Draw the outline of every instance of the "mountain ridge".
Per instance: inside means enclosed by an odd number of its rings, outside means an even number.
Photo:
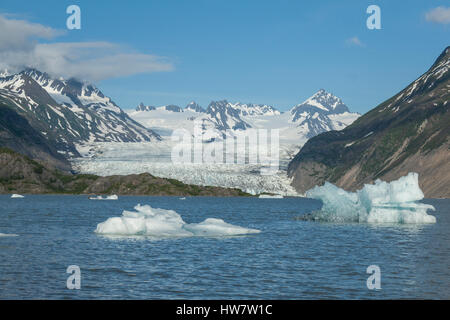
[[[234,103],[224,100],[211,101],[207,108],[204,109],[194,101],[188,104],[183,110],[193,112],[189,119],[192,120],[198,120],[202,122],[203,131],[208,130],[216,131],[216,136],[226,138],[227,134],[226,130],[241,131],[256,127],[253,120],[260,118],[259,123],[270,121],[278,117],[282,117],[284,122],[281,127],[298,127],[298,132],[304,132],[307,139],[322,132],[337,129],[341,129],[350,123],[360,115],[360,114],[351,112],[341,99],[322,89],[302,103],[295,106],[285,112],[281,112],[274,107],[266,104],[242,103],[238,102]],[[147,117],[139,112],[156,112],[165,108],[159,107],[145,106],[141,103],[132,114],[132,117],[143,124],[152,123],[153,120],[159,117],[164,118],[165,114],[155,113],[152,121],[146,122]],[[170,112],[166,115],[170,118]]]
[[[157,134],[141,125],[132,119],[108,97],[93,85],[73,79],[66,80],[54,79],[47,74],[34,69],[25,69],[24,71],[4,77],[0,77],[0,102],[3,107],[10,108],[26,119],[35,130],[46,137],[56,148],[59,153],[64,154],[66,158],[80,156],[75,145],[97,141],[115,141],[132,142],[156,140],[161,139]]]

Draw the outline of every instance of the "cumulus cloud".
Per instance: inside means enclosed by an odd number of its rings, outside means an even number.
[[[170,71],[174,69],[173,64],[166,58],[155,55],[135,52],[116,44],[108,42],[52,42],[56,38],[64,34],[64,32],[39,24],[21,20],[10,19],[4,15],[0,15],[0,69],[7,69],[13,72],[19,71],[26,67],[32,67],[58,77],[69,78],[73,77],[84,80],[97,81],[110,78],[127,76],[139,73]]]
[[[355,37],[350,38],[346,40],[346,43],[349,45],[355,46],[359,46],[361,47],[365,45],[360,41],[360,39],[359,38],[355,36]]]
[[[450,7],[445,7],[442,6],[435,8],[428,11],[425,15],[426,20],[430,22],[438,23],[443,24],[449,24],[450,22]]]

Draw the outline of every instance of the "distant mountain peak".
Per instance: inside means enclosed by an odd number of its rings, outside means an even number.
[[[149,106],[151,105],[146,106],[142,101],[136,108],[135,110],[138,111],[149,111],[156,110],[156,107],[154,106]]]
[[[350,112],[348,108],[340,98],[330,93],[323,89],[320,90],[300,104],[295,106],[290,110],[291,116],[291,121],[308,132],[307,137],[309,138],[326,131],[342,129],[347,123],[333,119],[337,116],[343,116],[347,115],[354,119],[358,118],[359,114]]]
[[[185,110],[188,110],[201,113],[205,113],[206,111],[206,110],[194,101],[193,101],[186,105]]]
[[[344,104],[340,98],[330,93],[323,89],[321,89],[301,104],[298,106],[307,105],[316,107],[320,109],[331,111],[335,110],[338,114],[349,110],[345,104]]]
[[[346,112],[350,112],[347,106],[343,102],[340,98],[330,93],[323,89],[320,90],[300,104],[293,107],[290,111],[293,117],[291,121],[295,121],[305,112],[311,112],[315,111],[321,114],[340,114]]]
[[[11,74],[8,69],[3,69],[5,70],[0,70],[0,78],[3,78],[11,75]]]
[[[437,64],[441,63],[442,62],[447,62],[450,58],[450,46],[447,47],[447,48],[443,50],[443,51],[440,55],[436,60],[431,69]]]

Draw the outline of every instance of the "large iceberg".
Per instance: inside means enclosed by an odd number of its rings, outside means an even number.
[[[379,180],[372,184],[366,184],[362,189],[352,193],[339,188],[330,183],[326,182],[324,186],[318,186],[306,192],[307,197],[322,200],[323,204],[322,209],[305,216],[306,219],[322,221],[339,222],[395,223],[411,224],[418,223],[436,223],[436,217],[427,214],[427,209],[436,210],[432,205],[425,204],[418,202],[425,197],[419,186],[417,173],[409,173],[409,174],[389,183]]]
[[[203,236],[219,237],[220,236],[232,236],[259,233],[259,230],[246,228],[229,224],[220,219],[209,218],[200,223],[186,223],[176,211],[154,208],[148,205],[136,205],[133,211],[123,211],[122,216],[110,218],[103,222],[98,224],[95,233],[106,235],[133,236],[139,235],[159,238],[166,237],[180,237]]]

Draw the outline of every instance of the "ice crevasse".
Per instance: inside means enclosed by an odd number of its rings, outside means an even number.
[[[436,219],[434,216],[427,214],[427,210],[434,210],[436,209],[431,205],[418,202],[425,197],[419,186],[417,173],[409,173],[409,174],[389,183],[377,179],[374,184],[367,184],[361,189],[353,193],[346,191],[327,182],[322,186],[318,186],[306,192],[307,197],[321,200],[323,203],[322,209],[309,215],[309,219],[314,220],[336,222],[356,222],[379,223],[402,223],[406,224],[423,223],[435,223]]]
[[[103,222],[98,224],[95,232],[99,234],[109,235],[133,236],[138,235],[154,237],[176,237],[209,236],[214,237],[223,236],[232,236],[259,233],[261,231],[254,229],[249,229],[227,223],[221,219],[209,218],[200,223],[186,223],[176,211],[154,208],[148,205],[136,205],[133,211],[123,211],[122,216],[110,218]]]

